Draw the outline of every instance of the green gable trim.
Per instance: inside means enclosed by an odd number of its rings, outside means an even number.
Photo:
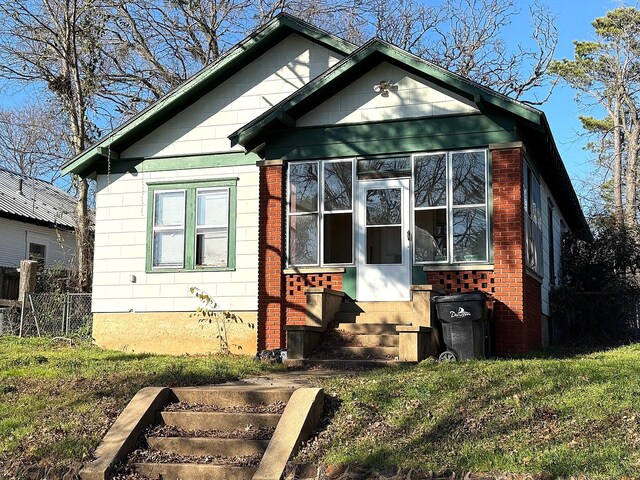
[[[251,153],[247,154],[243,152],[230,152],[226,153],[221,153],[201,155],[195,155],[139,159],[126,159],[113,162],[110,171],[106,164],[102,163],[97,169],[97,173],[102,174],[106,174],[109,172],[113,174],[134,173],[155,172],[209,168],[243,166],[254,165],[261,159],[256,155]]]
[[[196,271],[200,272],[233,271],[236,265],[236,229],[237,207],[237,178],[233,178],[188,182],[172,182],[148,183],[147,218],[146,273],[175,273]],[[195,250],[196,228],[196,198],[197,190],[201,188],[210,188],[214,187],[229,187],[228,249],[227,267],[196,267]],[[184,190],[186,199],[184,239],[184,253],[183,268],[153,268],[153,223],[154,193],[162,190]]]
[[[326,72],[304,86],[288,98],[229,136],[232,145],[241,144],[248,150],[254,149],[267,137],[271,138],[269,131],[283,127],[281,119],[284,114],[297,119],[325,101],[364,73],[382,62],[387,61],[440,86],[473,102],[481,103],[483,111],[495,109],[509,113],[537,127],[541,127],[541,112],[509,99],[478,84],[430,63],[378,39],[374,39],[344,59]]]
[[[214,63],[204,68],[165,96],[116,129],[104,138],[65,164],[62,169],[63,174],[73,173],[85,175],[92,173],[92,165],[108,151],[120,152],[158,127],[179,112],[193,103],[232,75],[236,73],[288,36],[292,34],[298,34],[342,55],[347,55],[356,49],[356,46],[314,26],[286,14],[281,14],[269,23],[256,31],[235,46],[226,54]]]
[[[446,150],[470,148],[485,148],[491,143],[511,142],[517,140],[517,126],[513,118],[505,117],[488,117],[480,114],[470,115],[425,118],[366,124],[355,124],[302,128],[274,134],[275,140],[268,144],[265,151],[267,159],[281,158],[288,161],[319,158],[323,159],[369,155],[381,155],[439,150]]]

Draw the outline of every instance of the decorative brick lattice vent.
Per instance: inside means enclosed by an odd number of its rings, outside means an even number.
[[[438,286],[445,289],[448,293],[460,293],[476,291],[481,291],[493,294],[495,293],[495,279],[492,271],[478,271],[473,270],[469,271],[433,272],[428,272],[427,276],[429,284]]]

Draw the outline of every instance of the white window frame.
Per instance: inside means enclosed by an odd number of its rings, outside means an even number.
[[[524,262],[526,267],[537,275],[542,278],[544,274],[543,235],[542,186],[537,173],[531,166],[526,157],[523,161],[522,184],[524,193],[526,187],[526,196],[528,197],[523,199],[524,237]],[[531,213],[527,210],[531,210],[531,181],[535,181],[537,185],[539,194],[538,205],[538,223],[532,218]],[[529,242],[533,242],[533,250],[530,255]],[[524,185],[527,178],[529,181],[529,185]]]
[[[204,187],[202,188],[197,188],[195,194],[195,229],[193,241],[194,243],[194,264],[196,268],[205,268],[209,267],[214,268],[224,268],[228,267],[229,247],[229,233],[230,235],[229,215],[231,206],[230,203],[231,192],[229,187]],[[225,244],[227,245],[227,261],[225,265],[221,265],[199,264],[197,256],[197,247],[198,235],[200,228],[205,230],[210,229],[222,228],[226,228]],[[212,192],[213,191],[226,191],[226,200],[227,210],[226,223],[223,225],[198,225],[198,197],[200,193]]]
[[[182,261],[180,265],[155,265],[155,236],[157,232],[177,232],[181,230],[183,235],[183,239],[186,239],[186,220],[187,204],[186,206],[187,196],[186,189],[167,189],[165,190],[158,190],[153,192],[152,224],[153,226],[152,234],[151,257],[151,264],[153,268],[160,269],[180,269],[184,268],[185,263],[184,240],[183,242],[183,248]],[[173,226],[169,227],[160,227],[156,226],[156,214],[157,202],[156,200],[159,194],[175,193],[180,191],[183,195],[183,212],[181,228]]]

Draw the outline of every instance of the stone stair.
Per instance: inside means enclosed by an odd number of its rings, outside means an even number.
[[[123,474],[144,478],[168,480],[178,479],[226,480],[279,479],[289,457],[314,428],[322,408],[322,390],[287,386],[275,387],[269,386],[259,387],[251,386],[188,387],[167,389],[151,388],[141,390],[123,412],[96,451],[96,460],[79,472],[83,480],[109,478],[114,464],[127,458]]]
[[[372,367],[393,364],[397,361],[399,353],[399,336],[396,330],[397,326],[411,324],[413,309],[412,301],[399,302],[343,302],[339,311],[335,314],[333,323],[335,327],[327,333],[318,350],[306,363],[310,365],[320,365],[333,367],[368,366]]]

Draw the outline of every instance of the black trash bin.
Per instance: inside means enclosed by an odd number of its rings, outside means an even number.
[[[434,297],[432,300],[435,305],[438,319],[441,321],[443,337],[447,350],[440,355],[441,360],[463,360],[486,358],[490,353],[492,343],[487,304],[487,296],[481,292],[472,292]]]

